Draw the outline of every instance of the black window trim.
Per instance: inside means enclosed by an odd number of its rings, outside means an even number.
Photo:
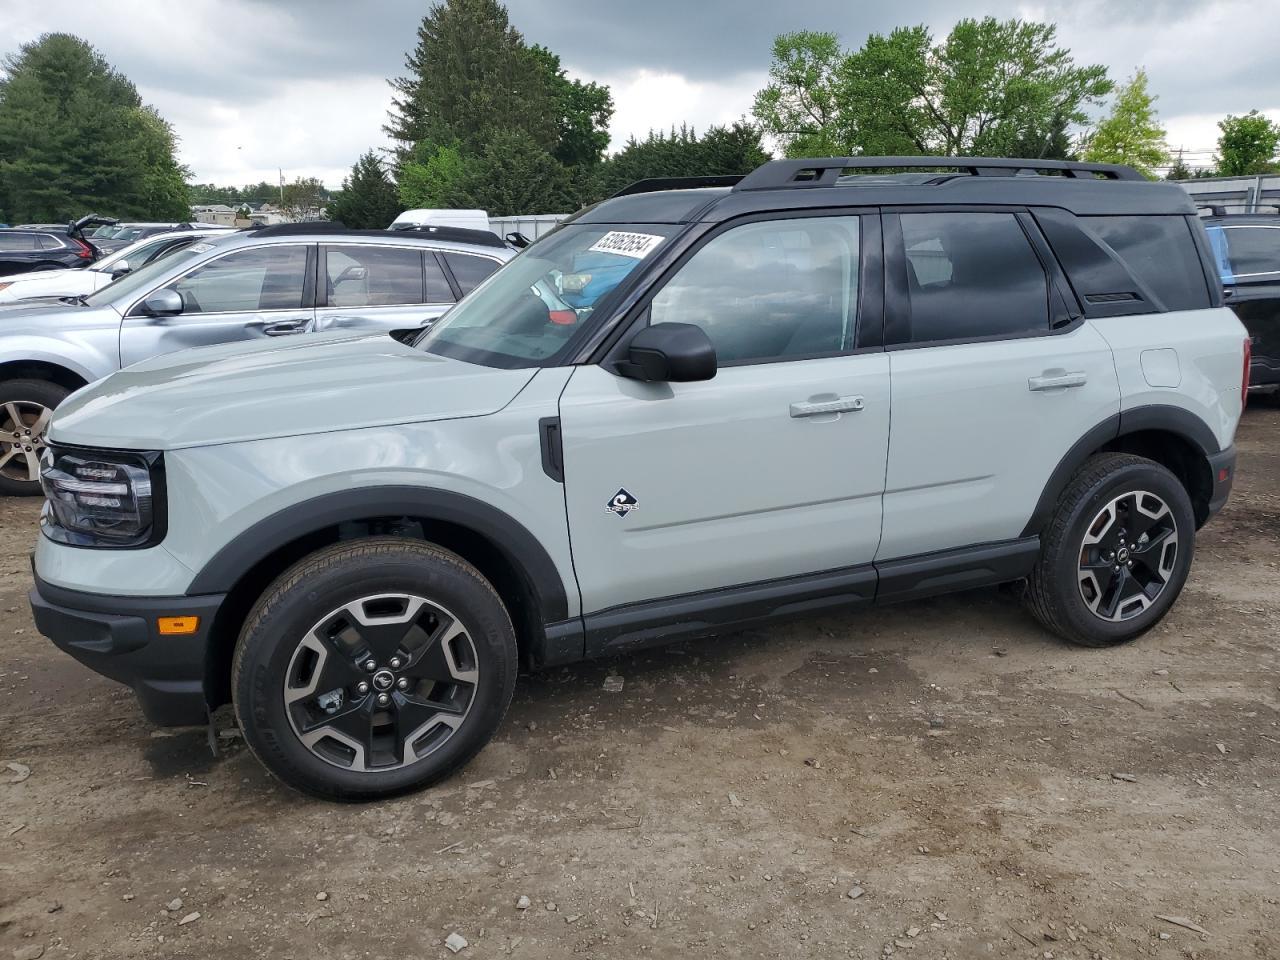
[[[1026,206],[1018,205],[929,204],[882,207],[885,271],[884,349],[888,352],[978,343],[998,342],[1060,335],[1072,332],[1083,323],[1084,315],[1050,246],[1037,227]],[[900,216],[914,213],[1010,213],[1022,230],[1045,276],[1047,294],[1046,329],[916,342],[910,341],[910,304],[906,271],[906,255]]]
[[[610,333],[594,350],[588,362],[598,363],[613,372],[615,363],[625,359],[624,344],[648,324],[651,301],[703,247],[727,231],[753,223],[820,218],[851,217],[859,219],[859,285],[853,349],[725,362],[717,364],[720,369],[852,356],[882,352],[885,284],[883,234],[879,209],[873,206],[839,206],[796,210],[762,211],[707,225],[705,230],[688,235],[688,241],[671,259],[657,265],[641,282],[642,293],[620,309],[621,322],[608,321],[604,328]]]
[[[442,271],[454,298],[453,302],[457,303],[463,295],[460,287],[441,251],[430,249],[424,249],[424,256],[434,257],[440,270]],[[424,265],[424,284],[425,282],[425,263]]]

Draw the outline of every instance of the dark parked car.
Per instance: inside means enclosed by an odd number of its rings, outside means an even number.
[[[85,267],[94,262],[102,252],[84,237],[84,228],[114,221],[105,218],[89,216],[60,227],[44,227],[33,225],[0,230],[0,276],[49,269]]]
[[[1252,345],[1251,392],[1277,394],[1280,390],[1280,215],[1262,214],[1228,214],[1205,217],[1204,221],[1223,283],[1226,303],[1235,311],[1248,330]]]

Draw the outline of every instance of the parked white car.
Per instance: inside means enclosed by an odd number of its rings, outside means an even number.
[[[0,279],[0,304],[44,298],[76,297],[90,294],[104,287],[122,275],[204,238],[226,234],[225,228],[197,228],[172,231],[142,239],[96,262],[87,268],[44,270],[11,275]]]

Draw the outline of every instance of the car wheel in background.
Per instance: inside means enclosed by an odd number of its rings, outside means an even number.
[[[45,446],[45,433],[52,413],[71,391],[59,385],[41,380],[13,380],[0,383],[0,494],[15,496],[38,495],[41,491],[39,480],[39,462]]]

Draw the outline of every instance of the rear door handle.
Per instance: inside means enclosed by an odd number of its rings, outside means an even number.
[[[307,332],[307,328],[311,321],[308,317],[303,319],[282,320],[268,324],[263,327],[263,333],[267,336],[280,336],[298,334]]]
[[[861,395],[828,400],[796,402],[790,405],[790,417],[795,418],[801,418],[828,414],[848,412],[858,412],[864,409],[864,399]]]
[[[1028,385],[1030,391],[1044,391],[1079,387],[1087,384],[1087,374],[1081,371],[1071,372],[1059,369],[1045,371],[1042,375],[1029,378]]]

